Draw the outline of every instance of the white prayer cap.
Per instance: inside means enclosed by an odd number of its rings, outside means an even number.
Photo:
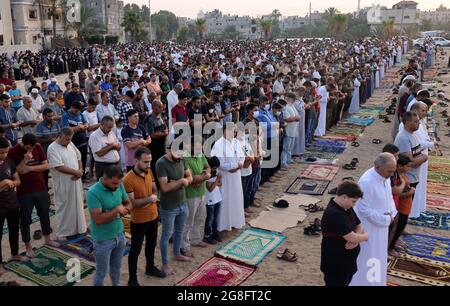
[[[317,79],[321,79],[321,76],[319,72],[318,71],[314,71],[313,74],[313,78]]]
[[[56,78],[52,78],[51,81],[52,82],[57,82],[57,79]]]
[[[415,81],[417,79],[412,75],[408,75],[403,79],[402,84],[406,82],[404,81],[411,80]]]
[[[33,88],[31,91],[31,93],[39,93],[39,90],[37,88]]]

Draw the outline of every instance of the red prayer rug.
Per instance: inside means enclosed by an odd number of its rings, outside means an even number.
[[[449,198],[431,194],[427,194],[427,205],[431,208],[433,208],[443,210],[450,210],[450,200]]]
[[[178,286],[237,286],[244,282],[249,277],[253,274],[256,269],[256,267],[240,264],[234,262],[223,258],[213,257],[204,263],[185,278],[177,283]]]
[[[304,178],[315,180],[332,181],[338,172],[339,170],[339,166],[333,165],[309,165],[307,169],[301,174],[301,177]]]

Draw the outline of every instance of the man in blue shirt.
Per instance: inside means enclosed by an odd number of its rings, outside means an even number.
[[[16,111],[11,108],[11,97],[6,94],[0,94],[0,124],[6,131],[6,138],[10,141],[13,146],[17,144],[18,134],[17,129],[20,125],[16,115]]]
[[[108,91],[108,90],[112,91],[113,87],[110,81],[110,76],[108,75],[106,75],[104,80],[105,81],[101,83],[100,87],[101,91]]]
[[[17,86],[16,82],[12,82],[11,87],[11,88],[8,92],[11,98],[12,102],[12,108],[17,112],[22,106],[23,105],[22,100],[22,96],[21,91]]]
[[[51,81],[51,82],[48,86],[48,91],[50,92],[54,92],[59,93],[57,92],[61,91],[61,89],[59,85],[58,86],[57,82],[56,78],[52,78]]]
[[[83,169],[84,171],[86,164],[88,151],[87,146],[87,136],[86,131],[88,128],[88,124],[85,119],[81,114],[82,106],[80,101],[74,101],[70,109],[65,113],[63,115],[61,119],[61,127],[69,127],[73,130],[74,134],[72,140],[73,144],[77,147],[80,152],[82,157],[82,161]],[[85,175],[84,173],[82,179],[85,180]]]
[[[270,105],[269,100],[267,96],[259,96],[259,103],[258,115],[257,119],[264,130],[264,140],[266,143],[267,152],[270,153],[271,149],[272,140],[277,136],[277,129],[278,123],[270,111]],[[273,182],[275,181],[271,178],[274,173],[274,167],[270,167],[264,166],[261,171],[261,185],[268,181]],[[270,155],[264,158],[266,161],[271,159]],[[278,144],[278,139],[274,142]]]

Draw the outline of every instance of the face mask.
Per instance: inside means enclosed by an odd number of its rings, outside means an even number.
[[[259,116],[259,111],[254,111],[253,113],[253,117],[255,117],[255,118]]]
[[[268,103],[265,107],[265,110],[268,111],[270,110],[270,106]]]
[[[277,116],[280,116],[281,114],[281,112],[275,112],[276,117]]]

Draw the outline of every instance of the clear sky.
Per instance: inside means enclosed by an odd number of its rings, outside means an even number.
[[[176,14],[177,16],[195,18],[200,9],[206,12],[217,8],[226,14],[232,14],[258,16],[270,13],[274,9],[279,9],[283,15],[305,15],[309,10],[309,0],[215,0],[151,0],[151,8],[153,12],[161,10],[168,10]],[[312,2],[312,10],[322,11],[327,8],[332,6],[337,8],[343,12],[349,12],[356,11],[359,0],[317,0]],[[448,0],[415,0],[419,4],[418,8],[421,10],[433,10],[443,3],[445,4]],[[375,4],[391,6],[401,0],[361,0],[361,8]],[[148,4],[150,0],[124,0],[125,4],[130,3],[135,3],[139,5]]]

